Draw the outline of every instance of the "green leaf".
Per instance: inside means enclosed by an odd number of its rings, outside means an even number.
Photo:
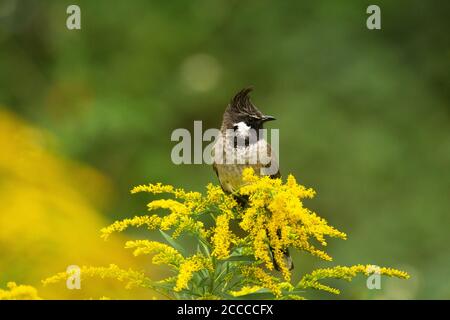
[[[207,278],[208,277],[203,277],[200,281],[198,285],[198,287],[202,288],[206,286],[211,279]]]
[[[162,235],[167,242],[175,249],[178,251],[185,257],[187,256],[187,252],[186,251],[181,244],[180,244],[175,240],[168,234],[161,230],[159,230]]]
[[[203,238],[196,234],[193,234],[193,235],[197,240],[199,245],[200,245],[203,250],[205,255],[208,257],[211,255],[209,247],[209,245]]]
[[[153,287],[158,288],[167,289],[165,290],[173,291],[173,289],[175,285],[176,284],[164,283],[155,283],[153,286]]]
[[[243,261],[252,262],[256,261],[254,257],[255,256],[249,255],[234,255],[236,256],[231,256],[224,260],[222,260],[226,262],[239,261]]]

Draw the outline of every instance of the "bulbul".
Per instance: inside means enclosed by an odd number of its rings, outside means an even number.
[[[234,193],[243,185],[242,174],[244,169],[250,167],[254,169],[255,174],[260,175],[268,175],[272,178],[280,178],[280,173],[276,158],[272,151],[270,144],[265,140],[260,129],[263,129],[263,124],[268,121],[275,120],[272,116],[265,115],[251,102],[249,94],[252,90],[251,86],[242,90],[233,97],[225,110],[220,131],[221,157],[217,157],[217,150],[216,148],[213,166],[222,188],[226,193]],[[291,258],[287,249],[284,252],[284,262],[289,270],[293,269],[293,263]],[[240,203],[245,205],[246,199],[237,199]],[[274,266],[278,271],[280,268],[274,259]]]

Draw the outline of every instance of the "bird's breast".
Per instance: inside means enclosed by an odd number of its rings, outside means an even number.
[[[264,165],[263,161],[261,161],[261,155],[264,154],[267,156],[267,151],[268,149],[266,140],[261,140],[256,143],[245,146],[235,148],[225,143],[225,157],[221,163],[215,163],[220,183],[224,190],[229,192],[233,192],[240,188],[243,185],[242,176],[244,169],[249,168],[253,168],[253,169],[257,175],[261,175],[261,169]]]

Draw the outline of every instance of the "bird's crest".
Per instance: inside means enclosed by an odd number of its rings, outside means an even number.
[[[252,115],[262,115],[262,114],[255,105],[251,102],[250,97],[250,93],[253,89],[253,87],[247,87],[238,92],[233,98],[230,103],[230,108],[233,112],[240,113],[244,113]]]

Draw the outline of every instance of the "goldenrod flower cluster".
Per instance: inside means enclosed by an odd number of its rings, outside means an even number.
[[[244,209],[240,226],[249,233],[252,239],[256,258],[261,259],[270,271],[274,268],[273,260],[277,263],[281,267],[285,280],[290,281],[290,273],[285,264],[283,257],[283,250],[290,247],[305,251],[326,260],[332,260],[328,254],[312,245],[310,239],[314,237],[322,246],[327,246],[325,236],[346,239],[345,234],[328,225],[326,221],[318,216],[313,212],[303,206],[302,199],[311,198],[315,195],[314,190],[306,188],[298,184],[293,176],[289,175],[285,184],[279,179],[272,179],[268,176],[262,177],[257,177],[252,170],[245,170],[243,179],[247,184],[240,189],[240,194],[249,197],[249,206]],[[273,259],[269,253],[269,247],[272,247]]]
[[[180,265],[179,272],[178,276],[176,280],[176,285],[174,289],[176,291],[180,291],[183,289],[187,289],[189,282],[192,278],[194,273],[201,270],[206,269],[212,269],[212,264],[210,260],[205,257],[201,255],[195,255],[189,258],[188,258]]]
[[[326,291],[335,294],[339,294],[340,290],[321,283],[318,281],[327,278],[343,279],[349,281],[351,281],[358,274],[363,274],[367,276],[372,273],[376,273],[382,275],[407,279],[410,277],[406,272],[390,268],[380,267],[369,265],[356,265],[351,267],[337,266],[332,268],[318,269],[315,270],[309,274],[304,275],[298,284],[297,287],[305,289],[310,288]]]
[[[258,286],[243,286],[240,290],[236,291],[230,291],[230,294],[235,297],[243,296],[251,294],[263,289],[262,287]]]
[[[81,280],[88,278],[98,277],[103,279],[106,278],[114,279],[125,283],[125,287],[128,289],[135,287],[151,287],[151,281],[143,272],[137,271],[131,269],[125,270],[118,267],[117,265],[112,264],[107,267],[95,267],[85,266],[81,267]],[[70,276],[73,274],[66,272],[62,272],[43,280],[42,283],[45,285],[56,283],[66,280]]]
[[[211,238],[211,242],[214,249],[212,255],[220,259],[223,259],[228,257],[230,253],[230,247],[234,238],[229,226],[230,214],[224,213],[216,218],[216,226],[214,230],[213,234]]]
[[[242,273],[246,278],[251,279],[255,279],[258,283],[260,287],[269,289],[275,296],[279,297],[282,293],[280,284],[277,278],[268,274],[262,268],[254,266],[251,266],[242,268]]]
[[[145,227],[150,230],[159,230],[165,241],[135,240],[126,242],[125,248],[132,249],[135,256],[152,255],[152,264],[167,265],[174,275],[158,281],[152,281],[141,271],[123,270],[114,265],[104,268],[83,267],[80,272],[83,278],[95,276],[113,278],[126,282],[127,287],[139,286],[152,289],[166,297],[180,299],[217,299],[254,297],[259,298],[302,299],[305,289],[324,290],[333,293],[339,293],[338,289],[319,283],[323,278],[335,278],[349,280],[359,274],[370,275],[370,266],[337,267],[317,270],[303,276],[296,285],[291,283],[291,272],[285,264],[284,255],[287,249],[296,249],[328,261],[332,259],[323,249],[327,244],[328,237],[346,239],[346,234],[329,225],[325,220],[304,206],[303,200],[315,197],[314,190],[301,186],[291,174],[286,181],[258,176],[250,168],[243,173],[244,185],[234,194],[227,194],[218,186],[208,184],[205,194],[190,192],[160,183],[136,186],[131,193],[146,192],[156,195],[167,194],[169,198],[153,200],[146,207],[152,214],[117,221],[101,230],[101,235],[105,240],[115,232],[121,232],[130,227]],[[405,272],[388,268],[379,268],[378,272],[382,275],[409,278]],[[68,274],[62,273],[43,281],[49,283],[66,279]],[[275,271],[275,264],[279,266],[281,272]],[[196,242],[196,249],[192,249],[192,242]],[[238,203],[237,198],[248,200]],[[182,241],[177,238],[183,233]],[[298,274],[303,271],[295,269]]]
[[[134,249],[133,253],[135,256],[155,253],[155,254],[151,262],[156,265],[160,265],[163,264],[175,267],[175,268],[179,267],[184,260],[183,256],[176,250],[172,247],[168,245],[164,244],[160,242],[144,240],[139,240],[135,241],[129,241],[125,243],[125,248],[129,248]]]
[[[154,211],[160,209],[166,209],[171,212],[167,215],[161,217],[156,214],[152,215],[136,216],[131,219],[125,219],[121,221],[117,221],[111,225],[101,230],[102,237],[106,239],[114,232],[120,232],[131,226],[139,227],[144,226],[151,230],[157,229],[164,230],[174,229],[173,237],[176,237],[185,231],[190,231],[205,235],[205,230],[203,226],[203,222],[194,218],[202,209],[204,204],[201,194],[197,192],[186,192],[181,189],[176,189],[169,185],[163,185],[159,183],[145,186],[141,185],[132,189],[131,193],[148,192],[155,194],[167,193],[175,196],[175,198],[181,200],[181,202],[174,199],[166,199],[154,200],[147,205],[149,211]]]

